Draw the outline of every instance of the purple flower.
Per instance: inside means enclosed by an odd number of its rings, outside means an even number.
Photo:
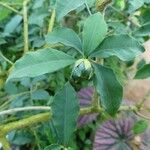
[[[131,141],[133,140],[134,136],[133,132],[132,131],[133,124],[133,120],[129,118],[123,119],[122,118],[120,119],[111,120],[107,121],[100,126],[96,132],[95,138],[93,146],[93,150],[132,150],[133,148]]]
[[[89,87],[81,89],[78,93],[78,97],[80,102],[80,107],[82,108],[90,106],[92,101],[93,92],[93,88],[92,87]],[[86,124],[95,120],[96,120],[96,119],[98,115],[97,113],[93,113],[95,114],[90,114],[82,116],[81,115],[78,119],[78,127],[82,126]]]

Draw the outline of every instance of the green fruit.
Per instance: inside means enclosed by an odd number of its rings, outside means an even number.
[[[80,59],[76,61],[72,71],[72,77],[75,79],[82,78],[86,79],[90,79],[91,78],[93,73],[93,69],[91,64],[88,59]]]

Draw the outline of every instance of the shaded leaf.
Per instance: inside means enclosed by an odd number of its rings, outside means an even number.
[[[83,33],[83,37],[82,35],[83,41],[83,49],[85,54],[88,55],[94,50],[97,48],[97,47],[102,41],[104,39],[107,32],[107,25],[101,13],[98,12],[98,13],[92,15],[88,18],[87,19],[84,24]]]
[[[149,36],[150,34],[150,22],[148,23],[143,25],[134,32],[134,35],[139,36]]]
[[[43,149],[46,150],[61,150],[62,148],[63,147],[57,144],[54,144],[50,145]]]
[[[76,126],[76,123],[79,111],[79,104],[78,102],[76,93],[72,86],[71,87],[70,83],[66,83],[62,90],[61,90],[55,95],[54,100],[52,104],[53,120],[54,125],[57,131],[58,137],[58,141],[60,144],[67,145],[72,135],[75,130]]]
[[[45,0],[35,0],[33,7],[33,9],[38,9],[36,8],[42,7],[43,4]]]
[[[10,21],[6,24],[4,31],[6,34],[10,34],[10,33],[14,32],[14,31],[18,26],[21,22],[22,20],[22,16],[18,15],[17,15],[13,17],[12,17]]]
[[[144,79],[150,77],[150,64],[147,64],[145,65],[137,71],[137,72],[134,78],[137,79]]]
[[[46,90],[40,89],[41,90],[37,90],[33,92],[32,91],[31,98],[34,100],[46,100],[50,98],[50,96],[48,92]]]
[[[33,142],[34,138],[35,137],[31,134],[29,134],[31,133],[25,130],[20,130],[22,131],[13,131],[8,134],[8,139],[9,139],[11,143],[18,145],[23,145],[28,144],[32,142]]]
[[[94,81],[98,92],[99,92],[100,96],[100,100],[102,105],[107,112],[111,115],[113,116],[117,112],[119,107],[120,107],[122,100],[123,90],[121,85],[120,84],[117,80],[115,76],[115,75],[111,69],[105,67],[95,63],[93,63],[94,68],[95,72],[95,77]]]
[[[52,44],[61,43],[67,46],[70,46],[76,49],[81,53],[82,53],[82,46],[81,41],[77,34],[71,29],[67,28],[56,28],[55,30],[47,35],[46,35],[45,39],[47,44]]]
[[[15,62],[14,67],[12,73],[9,75],[8,80],[17,78],[26,77],[35,77],[43,74],[50,73],[54,72],[67,66],[75,62],[74,58],[71,57],[71,56],[64,53],[60,51],[53,49],[48,48],[46,49],[39,50],[35,52],[29,52],[24,56]]]
[[[97,57],[106,58],[112,56],[116,56],[120,59],[124,61],[129,61],[133,59],[140,54],[145,51],[143,46],[138,43],[138,41],[137,41],[131,37],[123,34],[124,35],[116,35],[108,36],[100,45],[97,49],[97,51],[93,52],[91,55],[91,57]]]
[[[144,0],[129,0],[128,3],[129,4],[128,11],[129,13],[133,13],[134,11],[138,9],[144,5]]]
[[[56,11],[57,16],[57,20],[60,21],[66,14],[75,9],[79,7],[84,4],[85,0],[57,0]]]
[[[31,24],[35,25],[39,25],[37,26],[42,27],[44,22],[44,18],[49,15],[45,12],[42,12],[42,10],[40,11],[41,10],[37,11],[36,11],[31,14],[29,18],[29,24],[33,25]]]

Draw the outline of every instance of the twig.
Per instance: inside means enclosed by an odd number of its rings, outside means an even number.
[[[24,111],[29,111],[32,110],[30,111],[37,110],[43,110],[44,111],[45,110],[50,111],[51,110],[50,107],[46,106],[30,106],[28,107],[23,107],[11,109],[0,112],[0,116],[5,115],[11,114]]]
[[[0,56],[7,62],[12,65],[13,65],[13,62],[11,61],[3,55],[1,51],[0,52]]]
[[[1,2],[0,1],[0,5],[18,14],[22,16],[22,13],[20,12],[14,8],[5,3]]]

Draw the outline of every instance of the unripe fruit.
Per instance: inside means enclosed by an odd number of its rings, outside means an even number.
[[[80,59],[76,61],[72,71],[72,77],[75,79],[82,78],[86,79],[90,79],[91,78],[93,73],[93,69],[91,64],[88,59]]]

